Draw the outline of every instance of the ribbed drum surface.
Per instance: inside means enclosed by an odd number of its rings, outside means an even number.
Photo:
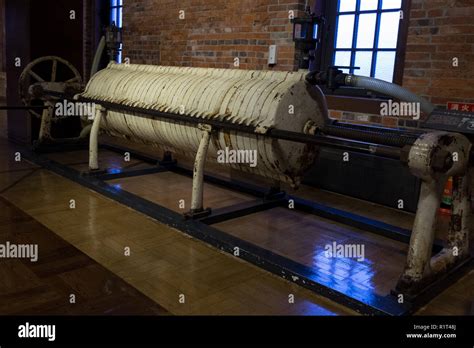
[[[320,90],[306,83],[302,72],[257,71],[225,69],[191,68],[122,64],[110,64],[107,68],[94,75],[82,96],[108,102],[180,114],[201,119],[203,124],[207,118],[261,128],[270,127],[298,132],[302,132],[306,123],[311,120],[318,125],[322,125],[326,116],[327,110]],[[263,135],[239,134],[232,131],[223,131],[213,134],[207,160],[220,162],[222,150],[228,154],[235,150],[256,151],[258,164],[254,167],[246,163],[225,163],[233,168],[298,185],[300,175],[313,163],[317,152],[314,147],[292,142],[271,139]],[[155,145],[179,155],[194,156],[198,148],[202,133],[195,125],[128,113],[108,111],[101,124],[101,129],[112,135],[125,137],[133,140]]]

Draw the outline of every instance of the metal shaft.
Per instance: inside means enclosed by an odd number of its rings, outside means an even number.
[[[396,159],[400,159],[401,151],[399,148],[353,140],[341,139],[320,135],[310,135],[296,132],[274,129],[269,129],[264,135],[272,138],[292,141],[302,143],[308,143],[323,146],[370,154]],[[197,124],[202,123],[202,119],[195,117],[189,117],[185,115],[163,112],[156,110],[129,106],[81,97],[79,101],[95,103],[100,104],[108,110],[133,113],[139,118],[141,114],[154,116],[166,119],[189,124]],[[250,126],[239,124],[224,122],[213,119],[206,119],[206,123],[216,129],[221,130],[233,131],[251,134],[255,134],[255,128]]]

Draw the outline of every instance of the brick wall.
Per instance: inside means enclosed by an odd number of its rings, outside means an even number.
[[[474,102],[474,0],[412,0],[412,6],[410,16],[410,24],[403,85],[418,94],[426,96],[435,104],[444,105],[449,101],[464,102]],[[453,67],[453,58],[459,58],[459,67]]]
[[[303,10],[305,0],[185,0],[180,2],[165,0],[124,0],[124,57],[129,57],[132,63],[137,63],[205,67],[233,68],[234,57],[239,57],[242,69],[267,69],[268,45],[278,44],[278,64],[273,68],[280,70],[295,70],[297,60],[291,36],[292,28],[288,18],[288,10]],[[474,102],[474,0],[411,0],[410,18],[403,86],[439,105],[446,105],[447,101],[462,102]],[[371,114],[363,114],[337,110],[331,110],[332,117],[352,122],[379,124],[392,127],[399,126],[416,127],[418,122]],[[179,10],[184,10],[185,20],[179,20]],[[453,58],[459,58],[459,67],[453,67]],[[302,12],[295,11],[296,16]]]
[[[447,102],[474,102],[474,0],[412,0],[406,53],[403,86],[417,94],[425,97],[435,104],[445,106]],[[371,115],[335,110],[331,110],[330,114],[332,118],[355,123],[366,123],[387,126],[417,127],[420,122],[406,119],[398,119],[394,117],[380,117],[380,115]],[[453,58],[458,58],[459,62],[458,67],[453,67]]]
[[[294,9],[296,17],[304,8],[305,0],[184,0],[180,1],[170,0],[125,0],[123,13],[124,33],[124,57],[128,57],[131,63],[155,64],[181,66],[228,68],[234,67],[234,59],[238,56],[241,69],[260,69],[295,70],[297,64],[292,36],[292,26],[289,19],[289,11]],[[269,45],[277,44],[277,65],[272,68],[267,63]],[[179,19],[180,11],[184,11],[184,19]]]

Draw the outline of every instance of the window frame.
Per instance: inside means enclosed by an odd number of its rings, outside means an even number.
[[[333,66],[333,56],[335,49],[336,30],[331,30],[337,26],[338,0],[326,0],[323,13],[326,19],[326,24],[324,27],[324,43],[322,47],[321,58],[319,66],[319,70],[325,69],[329,66]],[[403,80],[407,40],[410,17],[411,0],[402,0],[401,10],[404,12],[404,19],[400,22],[397,42],[395,62],[394,70],[393,83],[401,85]],[[323,88],[324,93],[327,95],[343,97],[352,97],[374,99],[387,99],[384,97],[362,89],[343,87],[335,91]],[[356,11],[348,12],[346,14],[356,14],[361,0],[357,0],[357,4]],[[373,64],[376,59],[375,53],[372,58],[372,71],[376,66]],[[378,30],[380,25],[379,16],[377,16],[376,30]],[[354,66],[355,55],[351,55],[351,65]],[[377,13],[379,10],[365,11],[361,13]],[[378,31],[375,38],[374,47],[378,44]],[[375,52],[372,47],[368,49],[360,49],[360,51],[370,51]],[[393,49],[378,49],[378,51],[393,51]],[[345,51],[351,51],[356,49],[351,48]],[[353,40],[357,39],[355,34]],[[354,74],[357,74],[357,70],[355,70]],[[391,10],[395,12],[400,10]],[[342,104],[347,105],[344,101]]]
[[[123,19],[123,15],[122,17],[123,11],[123,0],[110,0],[109,5],[109,21],[111,26],[114,21],[117,27],[121,28],[123,25],[122,21]],[[115,19],[112,19],[112,12],[115,8],[117,10]],[[121,18],[120,27],[118,24],[118,18]],[[117,5],[113,5],[113,1],[115,1]],[[120,16],[118,15],[121,14]]]
[[[115,26],[117,26],[117,28],[122,29],[123,25],[123,0],[114,0],[109,0],[109,24],[110,26],[115,23]],[[120,47],[117,51],[117,54],[115,59],[117,63],[122,63],[123,42],[122,44],[121,42]],[[114,19],[112,15],[114,9],[116,10],[116,15]],[[120,26],[118,25],[119,23],[118,19],[120,18]],[[114,1],[115,1],[116,5],[112,5]]]

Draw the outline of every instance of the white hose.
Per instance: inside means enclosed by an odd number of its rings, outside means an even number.
[[[413,102],[420,103],[421,110],[428,115],[432,113],[435,108],[435,106],[426,99],[421,97],[398,85],[381,80],[369,77],[353,75],[348,75],[345,81],[347,86],[359,87],[393,97],[402,101],[407,102]]]
[[[102,36],[95,54],[91,70],[90,77],[92,78],[93,75],[99,70],[99,66],[104,50],[106,45],[106,41],[105,36]]]

